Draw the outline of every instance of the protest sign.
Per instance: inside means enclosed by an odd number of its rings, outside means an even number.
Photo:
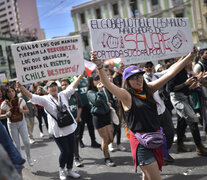
[[[96,52],[98,59],[104,59],[121,58],[124,64],[130,64],[149,61],[172,58],[181,56],[186,55],[193,50],[193,43],[192,34],[188,18],[130,18],[126,19],[118,18],[116,19],[97,19],[89,20],[89,24],[90,34],[92,42],[92,50]]]
[[[38,41],[16,44],[12,44],[12,52],[14,60],[17,76],[18,81],[23,84],[27,84],[45,80],[56,79],[81,74],[84,70],[83,50],[80,36],[71,36],[73,37],[55,38],[57,39]]]
[[[0,73],[0,83],[4,83],[8,82],[6,77],[5,73]]]

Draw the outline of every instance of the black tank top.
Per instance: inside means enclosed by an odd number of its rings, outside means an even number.
[[[125,112],[124,111],[125,116],[125,120],[130,130],[135,133],[136,132],[142,131],[147,132],[154,132],[160,129],[160,123],[158,117],[157,108],[156,104],[153,103],[148,101],[139,99],[139,98],[134,95],[132,95],[132,105],[130,110]]]

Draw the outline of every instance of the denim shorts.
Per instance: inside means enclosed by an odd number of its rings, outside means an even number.
[[[145,148],[145,147],[140,144],[139,143],[137,150],[137,164],[140,166],[147,165],[152,163],[156,161],[156,159],[152,150],[152,149]]]

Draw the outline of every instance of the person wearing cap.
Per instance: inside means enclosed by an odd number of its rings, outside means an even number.
[[[135,166],[135,171],[137,171],[137,166],[138,164],[143,173],[143,180],[160,180],[161,176],[159,170],[162,166],[164,162],[162,148],[148,149],[141,145],[133,133],[140,132],[154,132],[159,131],[160,127],[157,110],[156,103],[153,97],[153,93],[160,89],[164,85],[179,72],[183,69],[188,61],[197,54],[197,48],[194,48],[193,52],[189,53],[183,60],[178,62],[173,66],[159,79],[149,83],[147,85],[143,78],[144,71],[136,66],[130,66],[125,69],[123,73],[124,87],[120,88],[109,81],[108,77],[103,70],[103,66],[100,60],[98,60],[95,52],[91,52],[91,61],[96,64],[98,69],[101,80],[105,87],[121,101],[122,106],[125,117],[126,122],[131,131],[130,134],[130,142],[132,154]]]
[[[68,178],[66,177],[78,178],[81,176],[80,175],[72,170],[73,166],[74,148],[75,143],[74,142],[74,133],[77,127],[77,124],[69,109],[68,100],[70,97],[75,91],[75,89],[81,80],[83,76],[81,74],[75,81],[68,86],[65,90],[58,93],[58,89],[57,84],[55,81],[48,81],[46,85],[47,87],[48,95],[40,96],[35,94],[31,94],[25,87],[18,82],[17,81],[17,85],[20,89],[22,93],[30,99],[33,104],[37,104],[44,107],[46,111],[48,118],[48,126],[49,124],[48,132],[53,135],[55,141],[57,145],[60,150],[59,163],[59,176],[60,180],[65,180]],[[57,104],[60,104],[60,98],[63,105],[64,104],[67,108],[67,109],[73,118],[74,123],[70,125],[60,128],[57,123],[56,121],[53,117],[57,117]],[[65,169],[66,166],[66,171]]]
[[[105,160],[105,165],[110,167],[114,167],[116,165],[115,164],[110,157],[110,155],[108,149],[108,145],[113,142],[113,129],[111,124],[110,115],[110,108],[111,104],[108,103],[103,88],[103,84],[101,83],[99,75],[95,73],[93,73],[88,79],[88,88],[87,95],[89,102],[91,106],[91,110],[93,123],[95,128],[102,139],[102,143],[101,148],[103,152]],[[109,101],[110,103],[110,98]]]

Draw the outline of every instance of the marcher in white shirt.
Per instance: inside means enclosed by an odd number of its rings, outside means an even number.
[[[74,147],[74,133],[77,127],[77,123],[73,117],[74,123],[68,126],[61,128],[58,125],[56,121],[53,117],[57,118],[57,109],[56,104],[60,104],[60,98],[63,104],[67,106],[67,109],[70,113],[73,118],[68,105],[68,100],[70,97],[75,91],[75,89],[81,80],[83,76],[81,74],[74,83],[67,87],[67,89],[58,93],[58,89],[57,84],[55,81],[50,81],[46,84],[48,93],[48,95],[43,96],[35,95],[37,94],[32,94],[18,82],[17,85],[20,88],[21,92],[29,98],[33,104],[37,104],[44,107],[48,115],[48,120],[49,130],[48,128],[49,133],[54,135],[54,137],[55,141],[61,152],[59,158],[59,167],[60,167],[59,171],[60,179],[62,180],[66,180],[68,175],[69,176],[74,178],[78,178],[81,176],[73,171],[72,170],[73,165]],[[65,172],[65,165],[67,169]]]

